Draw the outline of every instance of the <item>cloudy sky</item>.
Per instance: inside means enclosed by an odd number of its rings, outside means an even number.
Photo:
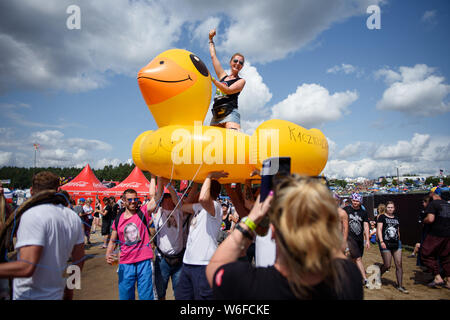
[[[375,177],[399,173],[437,174],[439,169],[450,170],[450,60],[449,23],[450,5],[449,1],[339,0],[258,1],[164,0],[109,1],[105,0],[17,0],[0,2],[0,166],[20,166],[29,167],[34,165],[34,143],[40,144],[37,156],[37,166],[84,166],[87,162],[94,168],[131,162],[131,144],[141,132],[158,128],[139,91],[136,76],[138,71],[160,53],[171,48],[183,48],[195,53],[213,70],[208,49],[208,30],[217,27],[216,45],[219,58],[225,65],[232,53],[239,51],[245,55],[246,63],[241,75],[248,81],[239,101],[243,131],[250,133],[263,121],[273,118],[289,120],[309,129],[313,127],[320,129],[328,138],[330,150],[328,162],[324,172],[329,177]],[[373,22],[366,8],[377,4],[381,10],[381,29],[369,29],[366,21]],[[80,29],[69,29],[72,14],[71,5],[80,7]],[[209,123],[210,111],[205,121]]]

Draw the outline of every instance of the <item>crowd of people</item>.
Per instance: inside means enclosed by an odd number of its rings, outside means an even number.
[[[136,288],[140,300],[164,300],[170,279],[176,300],[246,299],[261,300],[284,299],[318,299],[363,300],[364,287],[369,285],[363,262],[364,251],[371,249],[371,243],[378,243],[382,260],[381,275],[390,269],[392,258],[396,267],[397,289],[407,295],[407,289],[403,286],[402,247],[400,236],[400,223],[395,211],[395,204],[391,201],[379,207],[377,221],[369,221],[368,213],[362,205],[362,196],[356,192],[352,194],[351,203],[342,203],[338,195],[332,193],[323,177],[288,176],[274,186],[264,201],[260,201],[259,190],[250,183],[222,186],[219,180],[228,176],[226,172],[210,172],[202,184],[193,183],[181,194],[175,188],[175,184],[164,177],[151,177],[148,197],[142,202],[134,189],[126,189],[118,201],[113,197],[90,199],[79,198],[75,204],[66,191],[59,191],[60,178],[44,170],[33,177],[31,192],[33,197],[14,212],[7,206],[1,210],[0,231],[0,298],[9,279],[13,279],[12,298],[17,300],[30,299],[71,299],[74,294],[60,275],[66,270],[68,260],[82,270],[84,263],[85,245],[91,245],[91,236],[100,226],[106,263],[117,267],[119,300],[134,300]],[[440,188],[433,188],[424,205],[423,222],[426,227],[417,254],[434,277],[429,287],[450,288],[450,215],[449,204],[441,198]],[[233,54],[229,62],[229,74],[225,71],[216,55],[214,40],[216,29],[209,31],[209,48],[217,79],[211,78],[217,89],[212,110],[213,115],[210,125],[236,130],[240,130],[240,115],[238,109],[238,97],[247,82],[239,76],[246,58],[240,53]],[[15,234],[16,261],[7,261],[7,251]],[[222,188],[227,192],[228,199],[221,198]],[[5,205],[0,185],[0,200]]]
[[[353,193],[350,204],[343,205],[338,197],[330,191],[322,179],[292,175],[281,181],[262,203],[259,199],[259,190],[250,184],[220,185],[220,179],[228,175],[224,172],[211,172],[202,184],[192,183],[182,194],[176,190],[174,182],[164,178],[152,176],[148,196],[142,203],[134,189],[127,189],[118,201],[111,197],[100,199],[79,199],[76,205],[68,194],[58,191],[59,178],[50,172],[42,172],[33,177],[32,196],[16,219],[19,227],[15,229],[17,261],[7,261],[3,255],[0,265],[0,279],[13,278],[12,299],[70,299],[74,293],[66,287],[60,272],[66,269],[68,259],[82,269],[84,262],[84,246],[91,243],[90,235],[100,226],[107,264],[118,266],[118,295],[120,300],[134,300],[136,287],[140,300],[164,300],[170,279],[176,300],[247,299],[363,299],[363,286],[369,286],[363,262],[364,251],[371,249],[371,243],[377,243],[382,261],[381,275],[388,271],[393,259],[396,269],[397,289],[406,295],[409,291],[403,286],[402,247],[400,236],[400,224],[393,201],[379,206],[376,220],[370,221],[359,194]],[[447,202],[442,200],[440,188],[433,188],[425,199],[422,220],[426,227],[416,254],[435,278],[428,286],[450,288],[449,233],[450,219]],[[271,223],[265,232],[261,232],[260,225],[266,216]],[[8,209],[1,229],[15,213]],[[225,188],[229,197],[221,196]]]

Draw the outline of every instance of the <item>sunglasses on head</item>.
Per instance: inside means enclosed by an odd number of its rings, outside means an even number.
[[[128,203],[137,202],[139,202],[139,198],[127,198],[126,201],[127,199]]]
[[[233,59],[234,64],[235,63],[238,63],[243,66],[244,62],[240,60],[236,59]]]

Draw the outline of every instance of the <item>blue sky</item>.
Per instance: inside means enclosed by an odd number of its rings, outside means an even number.
[[[398,166],[402,173],[437,174],[439,169],[450,170],[450,85],[449,2],[445,1],[339,0],[283,1],[263,0],[253,3],[230,0],[225,3],[205,0],[187,1],[117,1],[113,7],[107,0],[83,1],[52,0],[48,1],[19,0],[0,3],[0,165],[33,166],[33,143],[39,143],[38,166],[84,166],[87,162],[94,168],[131,162],[131,144],[141,132],[157,128],[139,90],[136,77],[138,71],[160,53],[171,48],[182,48],[196,53],[213,72],[208,50],[208,29],[217,27],[216,47],[219,58],[225,64],[231,54],[239,50],[247,57],[242,74],[247,83],[240,97],[243,130],[249,134],[262,122],[271,118],[290,120],[306,128],[316,127],[326,135],[329,141],[329,161],[323,173],[331,177],[376,177],[395,173]],[[376,4],[381,8],[381,30],[369,30],[366,25],[368,6]],[[80,30],[69,30],[66,26],[68,5],[78,5],[81,13]]]

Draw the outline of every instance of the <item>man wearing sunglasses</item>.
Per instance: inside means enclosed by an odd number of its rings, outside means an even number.
[[[150,241],[150,236],[147,227],[151,220],[147,212],[141,212],[139,206],[139,200],[137,193],[134,189],[128,189],[124,191],[124,202],[125,210],[114,222],[112,228],[111,240],[108,246],[106,254],[106,262],[112,265],[117,257],[113,252],[118,243],[120,246],[120,254],[118,274],[119,278],[119,296],[120,300],[135,300],[135,288],[137,284],[138,295],[140,300],[153,300],[152,267],[153,252]]]

